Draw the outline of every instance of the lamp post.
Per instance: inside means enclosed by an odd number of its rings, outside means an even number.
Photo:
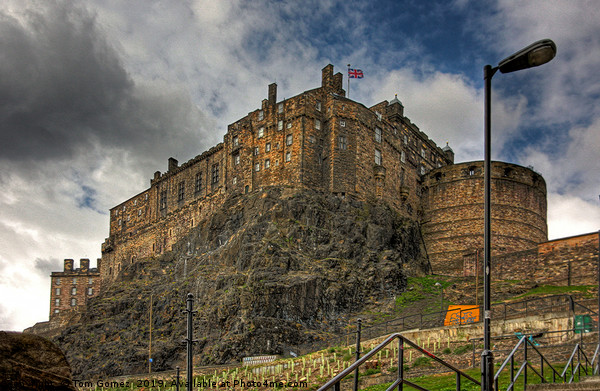
[[[484,348],[481,359],[481,369],[482,379],[481,383],[482,391],[493,391],[493,357],[490,347],[490,330],[491,308],[490,281],[491,263],[491,79],[498,70],[502,73],[508,73],[541,65],[553,59],[556,54],[556,44],[547,38],[536,42],[515,53],[501,61],[496,68],[489,65],[484,66],[484,87],[485,91],[484,110],[484,271]]]

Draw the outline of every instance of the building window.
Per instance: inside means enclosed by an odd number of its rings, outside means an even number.
[[[283,129],[283,120],[279,120],[278,123],[278,131],[284,130]]]
[[[266,159],[264,163],[264,168],[266,169],[270,168],[270,159]]]
[[[93,288],[89,287],[88,290],[88,292],[87,292],[89,296],[93,295]]]
[[[287,146],[292,145],[293,140],[293,136],[290,134],[286,136],[286,144]]]
[[[121,226],[122,225],[122,221],[120,218],[118,221],[118,226]]]
[[[343,135],[339,136],[339,149],[342,150],[346,150],[347,148],[347,137]]]
[[[162,190],[160,193],[160,197],[159,206],[161,210],[163,210],[167,208],[167,192],[166,190]]]
[[[291,152],[286,152],[285,159],[286,162],[290,162],[291,160]]]
[[[340,120],[340,125],[341,127],[345,127],[346,125],[346,121],[344,120]]]
[[[283,103],[280,103],[278,106],[278,113],[282,113],[283,111]]]
[[[138,217],[141,216],[142,212],[142,211],[140,208],[138,211]]]
[[[421,165],[420,168],[420,173],[421,175],[425,175],[426,171],[426,170],[425,166]]]
[[[319,119],[315,119],[315,128],[316,130],[320,130],[321,128],[321,121]]]
[[[375,164],[377,165],[381,165],[382,163],[381,151],[377,149],[375,149]]]
[[[260,127],[258,130],[258,138],[260,138],[264,137],[264,127]]]
[[[265,152],[270,152],[271,150],[271,143],[266,143],[265,146]]]
[[[254,147],[254,155],[257,156],[258,156],[259,152],[259,147]]]
[[[213,185],[217,184],[219,181],[219,167],[218,163],[212,166],[212,177],[211,175]]]
[[[260,110],[258,114],[258,120],[260,121],[264,119],[264,114],[263,110]]]
[[[178,201],[183,201],[185,197],[185,182],[183,181],[178,184]]]
[[[233,177],[232,182],[233,185],[236,185],[237,183],[237,177]],[[192,225],[193,227],[193,222]]]
[[[256,163],[255,166],[255,170],[256,172],[260,171],[260,163]]]
[[[318,101],[316,103],[316,109],[317,111],[321,111],[321,103],[322,102]]]
[[[55,309],[54,312],[56,314],[57,314],[61,311],[59,309]]]
[[[71,298],[71,306],[74,307],[77,305],[77,301],[74,297],[72,300]]]
[[[56,278],[55,282],[56,280],[56,285],[61,285],[61,280],[60,278]]]
[[[375,130],[375,141],[380,143],[382,140],[382,130],[380,128],[376,127]]]
[[[72,283],[74,285],[78,284],[77,283],[77,278],[73,278]]]
[[[401,151],[401,154],[400,159],[402,163],[406,163],[406,155],[405,151]]]
[[[59,306],[60,304],[60,300],[61,299],[57,298],[55,300],[55,306]]]
[[[77,289],[76,287],[72,287],[71,292],[72,295],[76,295],[77,293]]]
[[[238,136],[234,136],[233,139],[233,146],[236,147],[239,145],[239,140]]]
[[[202,188],[202,173],[197,173],[195,177],[195,192],[197,193],[201,192]]]
[[[469,167],[468,175],[471,176],[475,175],[475,168],[473,167]]]
[[[235,154],[234,157],[234,163],[235,165],[239,165],[240,161],[240,156],[239,154]]]
[[[57,296],[61,294],[61,288],[56,288],[55,293]]]
[[[288,122],[287,123],[286,128],[289,129],[291,129],[292,125],[292,122],[290,121]]]
[[[313,144],[316,143],[316,139],[313,135],[309,135],[308,140],[309,142]]]
[[[426,152],[424,148],[421,148],[421,157],[424,158],[426,157]]]
[[[409,136],[405,135],[404,134],[403,139],[404,144],[408,144],[408,137]]]

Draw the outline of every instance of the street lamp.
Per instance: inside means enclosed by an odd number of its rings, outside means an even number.
[[[484,87],[485,91],[484,112],[484,349],[481,360],[482,383],[481,383],[482,391],[493,391],[493,357],[490,347],[490,339],[491,297],[490,293],[491,245],[491,151],[491,79],[498,70],[502,73],[508,73],[541,65],[553,59],[556,54],[556,44],[551,40],[546,39],[535,42],[501,61],[496,68],[489,65],[484,66]]]

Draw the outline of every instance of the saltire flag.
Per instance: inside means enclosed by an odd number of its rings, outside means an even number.
[[[348,77],[351,78],[364,78],[363,71],[359,69],[353,69],[349,68],[348,71]]]

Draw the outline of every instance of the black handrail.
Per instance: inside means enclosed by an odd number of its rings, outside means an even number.
[[[600,355],[600,344],[597,346],[594,358],[591,363],[581,344],[577,343],[574,348],[568,361],[561,374],[558,372],[528,337],[527,335],[523,335],[499,368],[494,377],[495,389],[499,389],[499,377],[508,364],[510,367],[510,383],[507,388],[507,391],[511,391],[522,374],[525,388],[528,382],[527,371],[529,367],[542,383],[547,383],[544,373],[544,363],[552,372],[552,382],[556,384],[557,378],[564,383],[572,383],[577,372],[579,380],[581,376],[582,369],[587,376],[589,374],[588,365],[593,367],[594,359]],[[522,346],[523,350],[523,361],[515,375],[515,357]],[[540,360],[539,365],[539,372],[533,365],[533,360],[528,357],[528,353],[532,350],[539,356]],[[567,379],[569,368],[571,376]],[[573,332],[576,330],[563,330],[569,332]]]
[[[323,391],[332,388],[337,391],[341,389],[341,381],[356,370],[373,356],[395,340],[398,339],[398,377],[388,389],[390,391],[397,387],[401,390],[401,385],[405,384],[416,389],[423,391],[430,391],[404,378],[404,345],[407,345],[426,355],[456,373],[456,390],[460,391],[461,380],[461,376],[480,386],[480,382],[448,363],[409,340],[399,333],[394,333],[388,337],[382,342],[367,353],[360,359],[355,362],[346,369],[327,382],[327,383],[320,387],[318,391]]]

